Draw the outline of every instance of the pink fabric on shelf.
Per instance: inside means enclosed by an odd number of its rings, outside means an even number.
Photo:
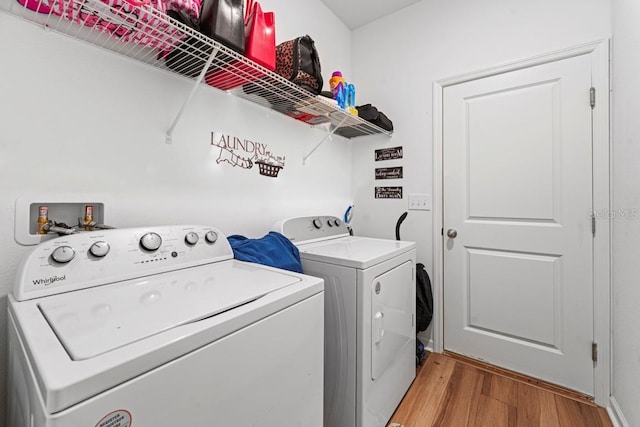
[[[165,0],[165,10],[168,11],[172,10],[186,16],[190,17],[193,22],[197,22],[199,18],[201,6],[201,0]]]
[[[179,42],[185,38],[181,31],[170,24],[166,14],[167,10],[174,10],[180,12],[197,20],[200,9],[200,0],[29,0],[17,0],[31,10],[42,13],[52,13],[109,35],[123,42],[132,42],[164,51],[171,50]]]
[[[45,3],[38,0],[18,0],[18,3],[24,6],[28,9],[34,11],[45,14],[47,14],[51,13],[51,10]]]

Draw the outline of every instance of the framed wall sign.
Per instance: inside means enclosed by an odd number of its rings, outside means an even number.
[[[403,178],[403,166],[396,166],[398,167],[376,168],[375,171],[375,180],[384,179],[399,179]]]
[[[375,150],[375,161],[380,161],[398,159],[403,159],[403,149],[402,145],[397,147],[379,149]]]
[[[375,187],[375,199],[402,199],[403,187],[401,186],[387,186],[385,187]]]

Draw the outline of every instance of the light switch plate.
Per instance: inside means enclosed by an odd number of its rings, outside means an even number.
[[[408,210],[423,210],[430,211],[432,208],[432,195],[428,194],[409,194],[408,199]]]

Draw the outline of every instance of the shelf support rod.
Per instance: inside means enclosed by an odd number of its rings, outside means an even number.
[[[218,48],[214,47],[212,52],[206,63],[195,82],[191,91],[189,95],[181,107],[173,121],[170,127],[166,133],[166,138],[165,142],[168,144],[172,144],[172,135],[174,130],[181,118],[187,105],[191,100],[195,94],[206,73],[207,72],[219,50]]]
[[[327,139],[331,139],[332,135],[334,134],[336,130],[342,126],[348,117],[346,114],[345,116],[340,123],[328,132],[327,133],[323,138],[307,155],[303,156],[303,165],[306,165],[306,161]]]

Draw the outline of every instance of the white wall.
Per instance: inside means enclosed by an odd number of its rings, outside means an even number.
[[[24,194],[35,193],[55,200],[57,195],[92,194],[107,196],[112,202],[107,223],[119,227],[159,224],[198,223],[217,226],[226,234],[243,234],[253,238],[264,235],[275,221],[291,215],[341,214],[351,201],[351,143],[338,137],[322,146],[303,167],[301,158],[324,136],[325,132],[202,85],[177,128],[172,145],[165,144],[163,136],[192,86],[188,80],[23,22],[0,12],[0,56],[3,63],[0,82],[0,252],[2,259],[0,266],[0,426],[4,425],[6,389],[6,296],[11,290],[18,262],[30,248],[17,244],[14,238],[15,200]],[[350,31],[318,0],[291,2],[283,0],[263,0],[263,8],[276,12],[278,42],[309,33],[316,41],[324,65],[350,71]],[[248,171],[215,162],[220,149],[210,146],[210,133],[213,129],[267,144],[274,154],[286,156],[285,166],[276,179],[259,175],[257,165]]]
[[[308,33],[316,40],[326,80],[336,68],[357,86],[357,104],[374,103],[392,119],[396,128],[393,138],[375,137],[357,139],[351,144],[338,137],[324,144],[304,167],[300,159],[323,136],[322,132],[204,86],[197,94],[177,129],[172,146],[164,144],[164,133],[191,86],[187,80],[44,31],[0,13],[0,55],[3,65],[0,87],[2,133],[0,142],[0,292],[0,414],[4,413],[6,366],[6,294],[10,292],[17,263],[28,249],[14,242],[14,200],[25,193],[52,194],[94,193],[107,195],[114,201],[108,222],[118,226],[196,222],[216,225],[225,232],[259,236],[279,217],[324,212],[340,215],[353,196],[356,206],[353,224],[357,234],[393,238],[396,218],[407,209],[407,193],[432,193],[432,81],[610,36],[611,0],[516,1],[510,0],[422,2],[350,33],[319,1],[262,0],[263,9],[276,11],[277,42]],[[634,304],[640,297],[633,280],[639,275],[632,258],[639,253],[631,238],[639,233],[640,221],[614,221],[614,327],[614,392],[632,426],[640,423],[638,378],[638,344],[632,327],[639,323]],[[624,84],[624,95],[614,99],[614,205],[629,209],[639,205],[634,167],[640,160],[640,153],[634,144],[638,131],[632,106],[638,57],[615,55],[616,85]],[[208,145],[211,130],[220,130],[265,143],[277,154],[286,155],[286,165],[277,180],[214,162],[218,153]],[[635,52],[640,41],[634,22],[640,15],[634,0],[615,0],[614,5],[614,51]],[[432,273],[432,212],[411,211],[402,228],[402,238],[418,241],[418,258]],[[373,199],[375,185],[395,185],[394,181],[373,181],[374,167],[404,165],[404,201]],[[373,163],[373,149],[398,145],[405,148],[404,160]]]
[[[424,0],[392,15],[355,30],[352,36],[353,78],[357,91],[357,104],[374,103],[394,122],[395,131],[391,140],[361,141],[353,145],[354,168],[352,177],[356,214],[353,227],[360,234],[393,238],[395,221],[408,207],[406,195],[413,193],[432,193],[432,82],[588,42],[611,37],[611,0],[544,0],[532,2],[525,0],[489,0],[478,2],[463,0],[438,1]],[[417,241],[418,261],[423,262],[432,276],[432,211],[410,211],[402,229],[402,238]],[[376,200],[373,196],[374,186],[394,183],[373,179],[374,168],[388,165],[404,165],[405,178],[394,185],[403,185],[405,198],[401,200]],[[403,146],[405,159],[395,162],[373,162],[373,150],[383,147]]]
[[[640,287],[637,282],[640,275],[640,244],[640,189],[638,175],[640,167],[640,101],[638,97],[640,86],[638,79],[640,72],[640,29],[637,24],[640,19],[640,3],[634,0],[613,0],[613,195],[613,254],[612,259],[613,275],[613,394],[630,426],[640,425],[640,344],[638,329],[640,322],[640,311],[637,306],[640,301]]]

